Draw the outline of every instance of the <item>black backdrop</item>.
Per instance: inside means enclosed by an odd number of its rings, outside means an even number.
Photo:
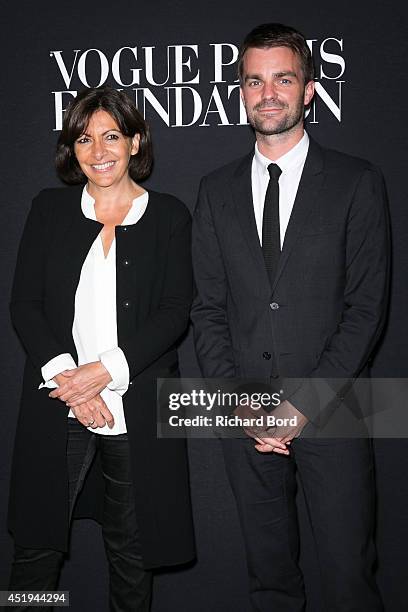
[[[10,462],[24,356],[9,322],[8,302],[17,246],[30,201],[42,187],[58,185],[53,168],[53,155],[57,135],[54,103],[59,91],[83,88],[77,71],[82,55],[82,74],[92,86],[99,83],[102,52],[109,64],[108,83],[117,87],[110,68],[113,56],[121,47],[137,48],[137,59],[129,48],[121,53],[121,79],[128,84],[132,78],[131,68],[140,68],[140,84],[124,87],[133,98],[135,88],[149,87],[145,112],[152,128],[156,165],[147,185],[179,196],[193,210],[200,176],[247,151],[254,141],[249,127],[239,124],[239,106],[233,66],[225,66],[219,84],[214,82],[214,56],[221,48],[225,65],[232,58],[232,45],[238,45],[248,30],[265,21],[280,21],[297,27],[311,40],[321,88],[314,114],[307,117],[307,131],[323,144],[368,159],[381,166],[386,178],[390,201],[393,242],[393,277],[391,306],[387,330],[373,367],[375,376],[406,377],[408,368],[407,278],[408,250],[405,241],[408,225],[405,183],[406,98],[407,16],[402,8],[381,2],[330,3],[319,0],[309,3],[274,3],[262,0],[255,3],[207,1],[194,9],[187,0],[144,2],[116,0],[112,3],[46,2],[25,4],[16,2],[3,9],[1,80],[3,87],[1,122],[1,278],[1,417],[0,584],[5,589],[13,547],[5,523]],[[235,510],[216,441],[196,440],[190,446],[192,488],[199,561],[183,571],[164,572],[156,578],[153,612],[247,611],[245,560]],[[379,553],[378,577],[388,612],[408,609],[406,590],[408,535],[406,516],[408,505],[408,443],[395,440],[376,440],[378,492],[377,542]],[[71,557],[63,572],[61,588],[71,588],[72,610],[106,610],[106,569],[98,526],[88,520],[74,524]],[[320,612],[317,572],[309,529],[301,512],[303,539],[302,561],[310,599],[309,612]],[[183,123],[193,119],[193,88],[202,101],[202,114],[191,127],[177,127],[176,88],[182,86]],[[190,340],[180,349],[184,376],[196,376],[198,372]],[[153,78],[163,86],[148,85],[145,77],[146,57],[144,47],[153,47]],[[174,66],[175,53],[183,53],[183,61],[192,63],[182,69],[183,83],[178,82]],[[75,57],[78,49],[70,87],[66,86],[56,56],[65,64],[67,80]],[[170,99],[169,126],[165,122],[167,94]],[[198,45],[177,51],[171,45]],[[149,100],[156,104],[162,102],[161,117]],[[171,63],[167,84],[167,47]],[[198,75],[199,83],[185,83]],[[210,112],[205,115],[213,91]],[[62,95],[64,105],[71,95]]]

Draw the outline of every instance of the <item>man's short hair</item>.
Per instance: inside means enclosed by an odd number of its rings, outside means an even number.
[[[245,38],[239,50],[238,63],[238,73],[241,84],[243,83],[243,61],[246,51],[250,48],[260,48],[287,47],[298,55],[300,62],[305,84],[314,79],[314,68],[312,56],[309,48],[303,35],[292,27],[277,23],[267,23],[255,27]]]
[[[130,177],[136,181],[146,178],[150,173],[153,161],[152,148],[149,127],[140,113],[127,95],[108,86],[85,89],[71,102],[65,114],[61,133],[58,140],[55,160],[58,177],[64,182],[70,184],[86,184],[87,178],[81,169],[74,153],[74,146],[77,139],[85,132],[91,117],[96,111],[103,110],[110,114],[117,124],[121,133],[126,137],[133,138],[136,134],[140,134],[139,148],[137,154],[131,156],[128,169]]]

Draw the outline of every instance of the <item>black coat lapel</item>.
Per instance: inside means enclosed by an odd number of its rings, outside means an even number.
[[[67,221],[65,234],[60,237],[61,242],[59,250],[60,255],[64,269],[64,288],[66,295],[71,297],[75,294],[83,264],[91,246],[104,225],[99,222],[85,217],[81,208],[82,186],[77,188],[72,188],[66,189],[66,202],[63,203],[69,217]]]
[[[291,252],[298,238],[302,228],[309,216],[311,211],[317,200],[317,194],[323,179],[323,155],[320,146],[314,141],[310,139],[308,152],[289,222],[286,233],[282,251],[275,279],[272,290],[274,290],[287,262]]]

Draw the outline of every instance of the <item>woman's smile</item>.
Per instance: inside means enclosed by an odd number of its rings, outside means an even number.
[[[117,162],[113,161],[110,161],[99,164],[92,164],[91,166],[95,171],[100,172],[106,172],[110,170],[114,165]]]

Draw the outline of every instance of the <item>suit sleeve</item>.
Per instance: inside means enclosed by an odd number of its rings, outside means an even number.
[[[345,256],[346,282],[344,292],[344,309],[336,330],[327,343],[315,368],[310,373],[309,377],[289,399],[310,420],[320,424],[325,410],[328,414],[340,404],[357,376],[366,365],[378,341],[384,326],[387,311],[390,273],[390,246],[388,212],[385,185],[381,174],[375,167],[370,167],[361,173],[349,211]]]
[[[187,329],[189,321],[189,316],[193,294],[193,283],[191,257],[191,216],[184,204],[181,214],[175,215],[171,225],[165,277],[161,297],[158,307],[136,332],[131,338],[123,340],[120,344],[128,363],[130,380],[158,359],[176,343]]]
[[[61,345],[51,329],[44,313],[43,303],[47,257],[47,248],[51,235],[51,214],[45,207],[46,201],[39,195],[33,201],[23,232],[19,248],[12,290],[10,309],[13,324],[30,360],[41,373],[41,368],[52,359],[58,355],[70,352],[68,348]]]
[[[192,318],[196,351],[202,374],[206,377],[234,377],[236,372],[230,333],[226,314],[227,308],[227,282],[222,255],[209,204],[206,179],[201,182],[196,210],[193,219],[193,240],[192,244],[194,276],[197,291],[192,310]]]

